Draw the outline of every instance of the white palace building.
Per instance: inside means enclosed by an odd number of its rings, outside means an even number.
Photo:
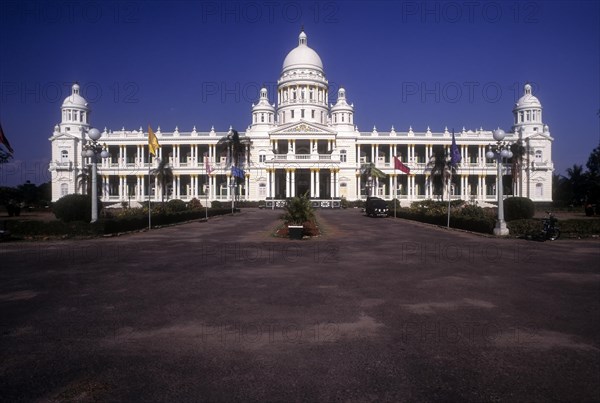
[[[337,205],[342,197],[350,201],[366,198],[369,193],[389,200],[397,197],[404,206],[413,201],[436,198],[427,163],[436,148],[451,146],[450,131],[433,132],[428,128],[425,132],[407,131],[359,131],[355,123],[353,104],[348,103],[345,90],[340,87],[335,104],[329,104],[328,93],[329,88],[321,58],[308,46],[306,33],[300,32],[297,46],[285,56],[278,83],[276,104],[271,104],[265,87],[260,92],[260,98],[252,108],[252,120],[246,131],[239,134],[250,141],[244,166],[245,178],[233,188],[227,158],[215,145],[227,132],[206,131],[164,131],[154,127],[160,146],[156,159],[148,160],[148,133],[143,130],[104,130],[99,141],[106,144],[111,156],[98,163],[98,180],[102,184],[101,198],[103,202],[148,201],[148,190],[152,200],[160,201],[162,192],[156,177],[147,175],[150,168],[157,167],[157,159],[167,158],[173,173],[173,179],[167,190],[168,197],[188,201],[196,197],[199,201],[230,200],[281,200],[308,192],[316,205],[326,206]],[[513,185],[512,194],[528,197],[534,201],[547,202],[552,201],[552,137],[542,118],[542,106],[527,83],[523,95],[513,108],[513,125],[504,139],[513,142],[521,139],[526,149],[518,184]],[[85,192],[78,183],[83,169],[90,164],[90,159],[81,155],[87,140],[86,133],[91,128],[90,109],[75,83],[61,107],[62,120],[55,128],[51,137],[52,155],[49,169],[52,175],[52,200],[57,200],[67,194]],[[487,145],[494,142],[491,130],[463,130],[455,133],[462,158],[451,188],[451,197],[480,203],[496,201],[496,161],[486,159]],[[367,180],[361,172],[361,165],[371,163],[388,175],[383,179]],[[394,170],[394,155],[411,169],[410,175]],[[503,172],[511,176],[510,162]]]

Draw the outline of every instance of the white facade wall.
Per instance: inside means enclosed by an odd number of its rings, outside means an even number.
[[[270,198],[281,199],[306,192],[313,198],[322,200],[337,199],[357,200],[366,198],[365,179],[360,174],[361,162],[372,162],[389,177],[380,180],[373,192],[386,199],[399,198],[403,204],[434,197],[426,164],[436,147],[450,147],[452,134],[447,128],[442,131],[399,130],[359,132],[354,122],[354,105],[347,103],[345,89],[339,89],[336,104],[328,104],[328,85],[320,58],[307,44],[306,35],[301,33],[298,46],[291,51],[285,59],[274,104],[269,104],[267,89],[262,89],[257,105],[252,105],[251,124],[241,136],[251,139],[248,162],[244,167],[246,179],[236,190],[239,199],[258,201]],[[215,147],[219,139],[229,132],[175,130],[170,133],[154,128],[161,147],[157,158],[169,158],[175,177],[169,188],[169,198],[227,201],[233,197],[229,183],[230,168]],[[513,125],[504,140],[513,141],[522,140],[527,150],[514,194],[528,197],[535,201],[548,202],[552,200],[552,140],[548,127],[542,120],[542,105],[532,94],[530,85],[525,85],[523,96],[513,109]],[[148,162],[148,134],[141,128],[137,130],[104,130],[100,142],[107,144],[111,157],[98,164],[98,179],[102,184],[102,201],[148,200],[148,171],[157,165],[157,161]],[[52,145],[52,195],[54,202],[65,194],[83,192],[76,179],[90,160],[81,156],[86,131],[90,128],[89,116],[91,112],[75,83],[72,94],[65,100],[61,109],[61,121],[50,138]],[[454,133],[463,158],[456,176],[452,198],[491,203],[496,200],[496,163],[485,159],[488,144],[493,142],[491,130],[463,130]],[[394,170],[393,155],[397,155],[411,170],[410,176]],[[157,201],[162,200],[157,182],[153,176],[150,180],[150,199]],[[205,168],[204,153],[208,155],[212,173],[208,176]],[[504,174],[511,175],[511,164],[507,163]]]

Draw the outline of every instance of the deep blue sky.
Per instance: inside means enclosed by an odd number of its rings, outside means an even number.
[[[390,129],[393,124],[397,131],[452,128],[511,129],[513,105],[522,93],[524,82],[531,82],[543,106],[543,116],[555,140],[552,154],[558,174],[573,164],[584,164],[600,136],[600,2],[588,1],[455,1],[234,1],[126,1],[44,2],[8,0],[0,3],[0,122],[15,151],[15,164],[0,167],[0,185],[14,185],[29,180],[39,183],[49,179],[45,166],[50,158],[50,138],[54,125],[60,121],[60,107],[74,81],[78,81],[92,108],[92,125],[117,130],[160,125],[163,130],[190,129],[226,131],[230,125],[242,131],[250,124],[251,103],[257,100],[259,87],[266,83],[272,103],[284,56],[296,46],[300,27],[304,25],[309,45],[321,55],[334,100],[340,85],[346,88],[348,101],[355,105],[355,121],[360,131]]]

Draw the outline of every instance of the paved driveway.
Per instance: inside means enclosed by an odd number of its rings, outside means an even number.
[[[343,401],[481,401],[600,400],[600,241],[563,241],[540,243],[480,236],[401,220],[364,218],[358,210],[319,212],[325,233],[320,239],[293,241],[271,238],[279,212],[248,210],[241,214],[118,237],[77,241],[0,244],[0,396],[1,400],[156,401],[216,400]]]

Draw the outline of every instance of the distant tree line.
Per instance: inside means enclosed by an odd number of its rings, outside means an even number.
[[[555,174],[553,177],[553,198],[555,205],[562,207],[584,207],[587,213],[594,210],[596,214],[600,214],[600,146],[597,146],[591,153],[585,166],[575,164],[566,170],[566,176]]]
[[[18,205],[21,207],[43,208],[50,205],[51,197],[51,183],[49,182],[38,185],[34,184],[27,180],[24,184],[14,187],[0,186],[0,205],[5,206],[14,205]]]

